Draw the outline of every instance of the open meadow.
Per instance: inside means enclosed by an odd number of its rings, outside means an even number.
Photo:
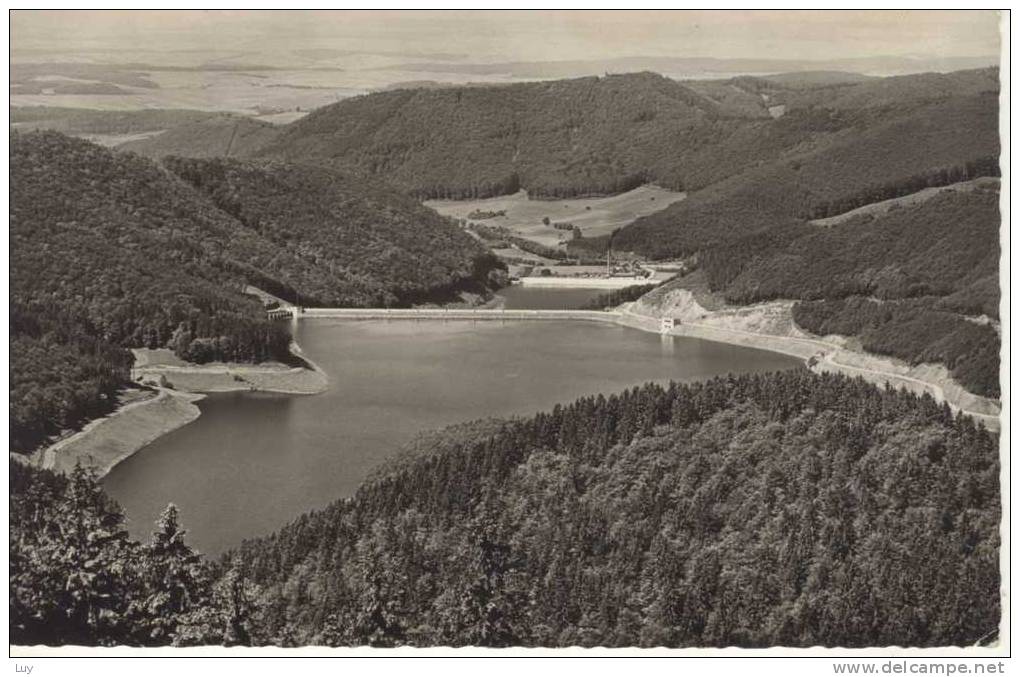
[[[575,198],[560,200],[531,200],[523,190],[514,194],[485,199],[461,201],[447,200],[434,200],[424,203],[445,216],[477,222],[490,226],[502,226],[525,238],[552,247],[571,237],[571,230],[555,228],[554,224],[572,224],[580,229],[585,238],[608,234],[640,217],[660,210],[685,198],[685,193],[672,191],[652,185],[645,185],[624,193],[605,197]],[[472,213],[505,212],[505,214],[488,218],[472,218]],[[547,226],[542,220],[546,218],[550,219]]]

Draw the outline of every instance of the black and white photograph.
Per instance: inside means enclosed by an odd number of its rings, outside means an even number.
[[[1009,9],[502,10],[148,9],[9,9],[9,671],[76,675],[45,657],[304,656],[868,656],[863,665],[822,662],[812,674],[902,672],[881,656],[964,656],[970,674],[1000,674],[1009,651]]]

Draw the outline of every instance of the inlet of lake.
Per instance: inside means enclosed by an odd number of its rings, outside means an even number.
[[[329,391],[310,397],[247,392],[212,394],[198,404],[203,414],[194,422],[164,436],[116,466],[104,480],[105,489],[124,508],[132,536],[147,540],[155,519],[169,501],[178,505],[191,545],[214,556],[250,537],[268,534],[306,512],[352,494],[371,471],[421,431],[479,418],[527,415],[588,394],[617,392],[646,382],[691,381],[726,374],[770,371],[798,366],[799,360],[778,354],[695,339],[661,336],[607,323],[579,321],[440,321],[392,320],[364,321],[317,319],[300,322],[295,337],[305,353],[330,376]],[[518,292],[509,307],[547,307],[565,303],[556,291]]]

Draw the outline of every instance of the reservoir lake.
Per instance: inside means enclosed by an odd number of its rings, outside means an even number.
[[[571,310],[580,308],[608,291],[604,289],[578,288],[570,288],[526,287],[522,285],[513,285],[498,292],[505,299],[504,308],[511,309]]]
[[[421,431],[479,418],[528,415],[587,394],[616,392],[645,382],[692,381],[730,373],[762,372],[798,367],[801,361],[780,354],[688,338],[662,336],[606,323],[579,321],[451,321],[315,319],[299,323],[295,337],[304,352],[328,374],[331,385],[326,393],[309,396],[246,392],[212,394],[198,404],[203,414],[195,421],[163,437],[117,465],[102,481],[108,493],[124,507],[132,536],[147,540],[160,511],[169,501],[179,506],[189,542],[203,553],[216,555],[248,538],[269,533],[306,512],[352,494],[371,471]],[[551,307],[557,292],[539,289],[531,304],[515,297],[515,307]]]

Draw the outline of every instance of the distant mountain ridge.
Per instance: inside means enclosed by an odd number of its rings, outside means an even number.
[[[670,57],[646,57],[642,56],[585,60],[498,62],[490,63],[413,62],[379,67],[379,70],[393,70],[422,73],[450,73],[484,75],[502,74],[522,78],[565,78],[649,70],[676,77],[695,77],[707,75],[788,73],[802,71],[846,71],[877,75],[902,75],[932,71],[941,72],[998,66],[999,55],[973,57],[912,57],[880,56],[856,58],[813,60],[744,58]]]
[[[147,109],[118,111],[44,106],[10,106],[11,126],[21,131],[31,131],[39,129],[47,129],[71,135],[88,134],[123,134],[158,131],[187,125],[224,114],[214,112],[183,109]]]

